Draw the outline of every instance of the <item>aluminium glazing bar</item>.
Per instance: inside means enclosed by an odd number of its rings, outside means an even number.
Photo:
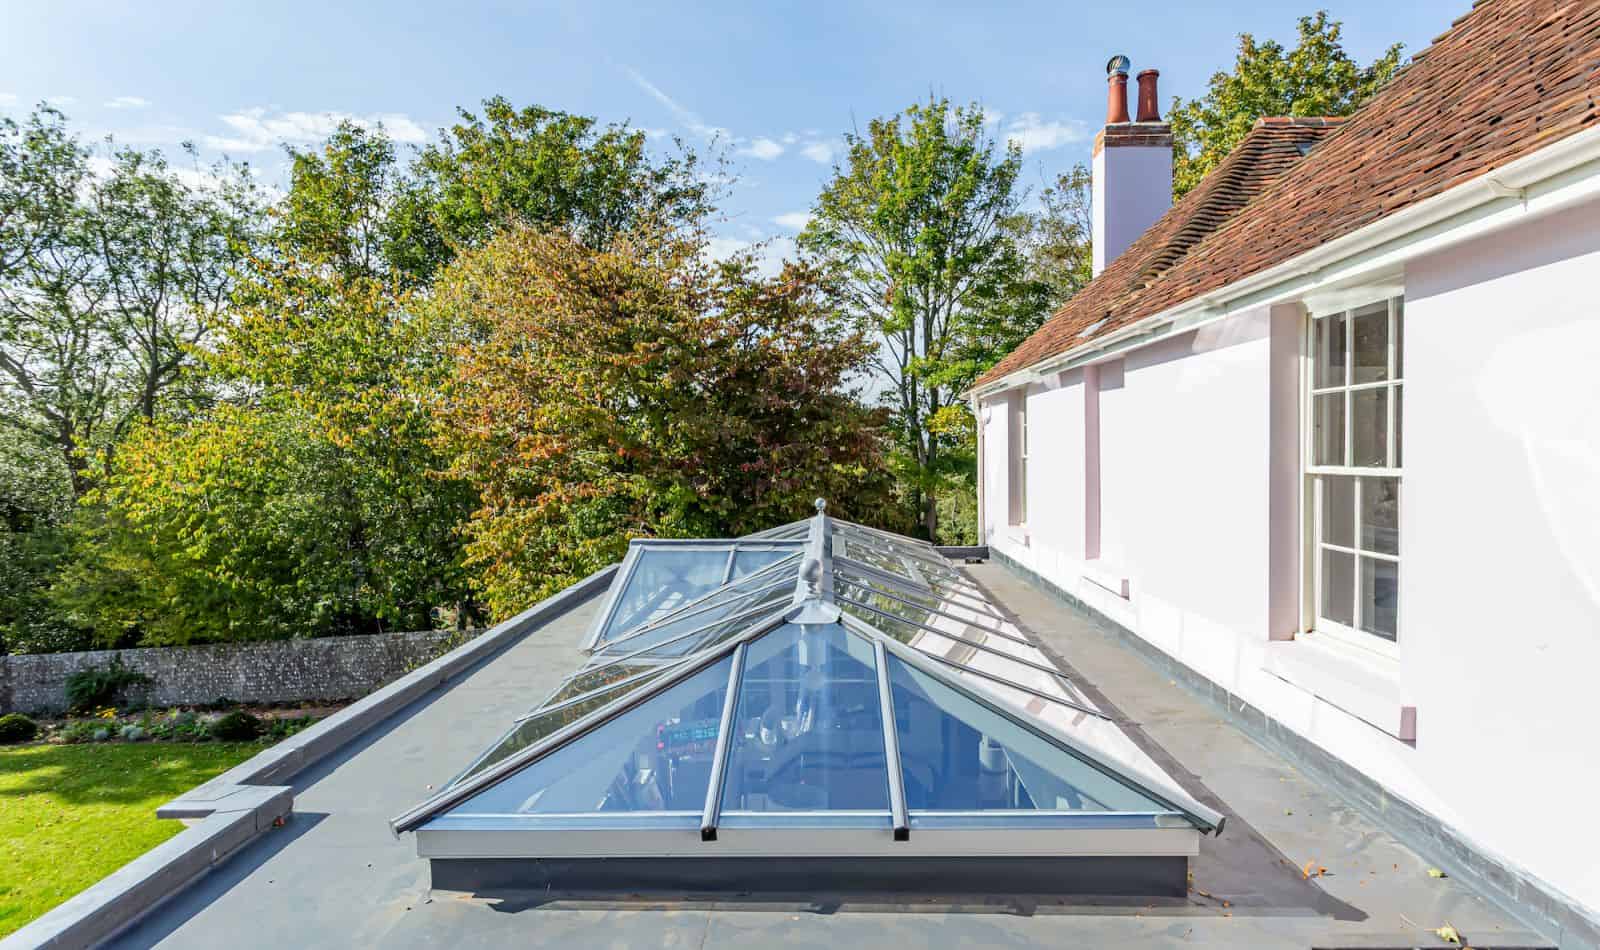
[[[716,830],[720,814],[725,772],[734,731],[739,689],[749,642],[740,642],[733,653],[727,690],[709,776],[700,829],[702,841],[716,841]]]
[[[909,840],[910,826],[903,782],[894,707],[888,676],[887,659],[884,646],[881,640],[873,640],[874,654],[884,739],[894,840],[899,841]]]

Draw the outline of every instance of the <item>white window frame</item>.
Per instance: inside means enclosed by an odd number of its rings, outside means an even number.
[[[1405,379],[1395,373],[1398,350],[1403,350],[1403,293],[1349,307],[1314,314],[1307,311],[1304,338],[1304,376],[1302,416],[1302,468],[1306,514],[1302,549],[1306,552],[1306,590],[1304,630],[1391,658],[1398,658],[1404,604],[1397,604],[1394,641],[1361,629],[1361,558],[1401,563],[1401,555],[1368,550],[1361,546],[1362,477],[1395,478],[1400,498],[1404,499],[1403,458],[1397,459],[1397,441],[1403,441],[1399,418]],[[1385,378],[1379,382],[1354,382],[1354,314],[1382,301],[1387,303],[1387,349]],[[1385,466],[1352,466],[1355,435],[1353,393],[1387,388]],[[1351,625],[1344,624],[1321,616],[1324,549],[1353,556]],[[1323,542],[1323,502],[1324,476],[1353,476],[1351,548]],[[1316,463],[1316,396],[1343,393],[1343,466]],[[1344,377],[1341,385],[1316,387],[1316,321],[1340,316],[1344,317]]]
[[[1007,524],[1010,529],[1025,530],[1027,523],[1028,512],[1027,497],[1027,391],[1023,388],[1015,390],[1008,395],[1006,407],[1007,435]]]

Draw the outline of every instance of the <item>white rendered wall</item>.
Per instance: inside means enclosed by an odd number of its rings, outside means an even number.
[[[1407,269],[1404,478],[1401,498],[1403,663],[1419,712],[1418,771],[1449,800],[1464,827],[1593,908],[1600,907],[1600,832],[1562,806],[1570,795],[1591,799],[1600,788],[1600,754],[1594,698],[1600,665],[1600,293],[1600,207],[1593,204],[1422,261]],[[1461,763],[1471,763],[1472,781],[1459,781]]]
[[[1172,188],[1171,147],[1125,146],[1100,147],[1092,158],[1092,271],[1096,274],[1119,255],[1170,208]]]
[[[1096,571],[1071,552],[1082,534],[1081,382],[1029,396],[1037,438],[1027,533],[992,531],[989,544],[1122,624],[1473,841],[1591,908],[1600,908],[1600,842],[1583,811],[1600,783],[1594,700],[1600,664],[1600,251],[1600,206],[1590,205],[1414,262],[1407,268],[1399,659],[1372,663],[1330,649],[1315,636],[1280,642],[1285,572],[1268,551],[1283,551],[1284,517],[1300,517],[1272,481],[1284,472],[1284,413],[1273,413],[1274,369],[1284,350],[1267,310],[1252,311],[1126,355],[1119,385],[1102,390],[1100,418],[1106,558],[1117,557],[1131,584],[1126,601],[1084,576]],[[1403,704],[1416,708],[1416,744],[1397,739],[1394,718]],[[1003,513],[1005,474],[988,467],[989,509]]]

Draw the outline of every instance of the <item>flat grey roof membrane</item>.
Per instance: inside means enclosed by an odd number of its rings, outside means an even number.
[[[1060,886],[1083,891],[1097,874],[1181,892],[1183,862],[1223,818],[1188,795],[1003,615],[974,584],[927,543],[828,518],[820,501],[815,518],[746,539],[636,543],[618,572],[596,621],[588,661],[443,790],[390,823],[396,832],[415,832],[418,854],[433,861],[437,881],[516,880],[540,887],[567,874],[573,887],[592,887],[597,878],[631,890],[677,880],[683,890],[713,885],[759,890],[767,880],[758,859],[777,857],[863,868],[860,880],[880,890],[916,890],[918,882],[1003,873],[1006,861],[1059,859],[1078,863],[1051,873]]]

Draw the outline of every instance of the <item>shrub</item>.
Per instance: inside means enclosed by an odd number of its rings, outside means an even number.
[[[17,713],[13,713],[0,716],[0,743],[14,743],[25,742],[33,739],[37,736],[39,729],[37,723],[27,716]]]
[[[69,723],[60,729],[57,736],[62,742],[72,744],[83,743],[94,741],[95,733],[104,729],[94,720],[77,720]]]
[[[104,668],[92,668],[79,671],[68,676],[65,684],[66,699],[71,710],[80,711],[99,706],[110,705],[120,693],[130,687],[149,685],[152,681],[149,676],[127,668],[118,657]]]
[[[213,738],[226,741],[248,741],[256,738],[261,734],[262,724],[259,718],[247,712],[241,711],[235,711],[224,714],[210,725],[210,732]]]

